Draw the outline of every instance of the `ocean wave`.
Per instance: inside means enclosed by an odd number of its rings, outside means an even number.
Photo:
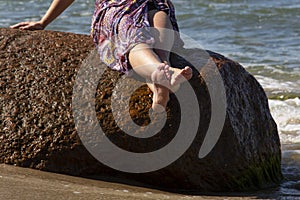
[[[293,144],[300,143],[300,100],[297,96],[297,98],[284,100],[285,101],[279,100],[275,100],[269,99],[269,105],[271,113],[274,119],[277,124],[280,137],[282,144]]]
[[[259,75],[255,75],[255,77],[262,86],[270,99],[279,99],[283,100],[287,99],[300,97],[300,80],[297,81],[293,80],[289,81],[285,79],[292,79],[292,77],[287,76],[277,77],[277,79],[270,77]]]

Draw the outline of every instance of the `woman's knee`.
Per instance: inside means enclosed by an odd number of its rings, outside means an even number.
[[[150,26],[154,27],[163,28],[172,28],[172,25],[169,17],[167,13],[163,11],[161,11],[154,9],[155,10],[150,10],[148,13],[149,20]]]

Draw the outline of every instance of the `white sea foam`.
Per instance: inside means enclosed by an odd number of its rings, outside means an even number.
[[[255,75],[255,77],[259,82],[262,86],[268,95],[272,97],[279,95],[276,99],[269,99],[269,104],[271,113],[273,117],[277,124],[280,137],[282,144],[291,144],[300,143],[300,98],[299,100],[300,92],[300,80],[296,81],[279,80],[274,78],[259,75]],[[297,96],[285,100],[284,96],[290,96]]]
[[[287,93],[299,94],[300,96],[300,80],[298,81],[286,81],[274,79],[270,77],[255,75],[255,77],[262,86],[267,93],[269,93],[267,92],[275,94],[277,93],[281,94],[284,93],[289,94]]]
[[[280,135],[281,143],[283,144],[300,143],[300,100],[297,96],[297,98],[285,100],[286,101],[276,100],[269,100],[269,104],[271,112],[272,115],[278,126],[278,130]]]

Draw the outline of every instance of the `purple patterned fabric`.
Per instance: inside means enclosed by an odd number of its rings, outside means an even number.
[[[142,43],[146,43],[150,45],[154,44],[154,40],[150,33],[148,15],[148,3],[151,2],[157,10],[165,11],[169,16],[174,30],[178,32],[178,26],[176,20],[174,7],[170,0],[100,0],[96,0],[94,13],[92,23],[91,35],[100,55],[100,59],[111,68],[118,71],[126,73],[130,70],[130,65],[128,59],[128,52],[137,44]]]

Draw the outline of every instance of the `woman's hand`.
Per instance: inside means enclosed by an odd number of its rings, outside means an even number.
[[[42,23],[38,21],[39,22],[22,22],[11,26],[9,27],[15,29],[28,30],[42,30],[46,27],[43,25],[42,24]]]
[[[34,22],[23,22],[10,26],[10,28],[20,29],[25,30],[42,30],[55,19],[69,6],[75,1],[73,0],[53,0],[45,15],[44,15],[40,21]]]

